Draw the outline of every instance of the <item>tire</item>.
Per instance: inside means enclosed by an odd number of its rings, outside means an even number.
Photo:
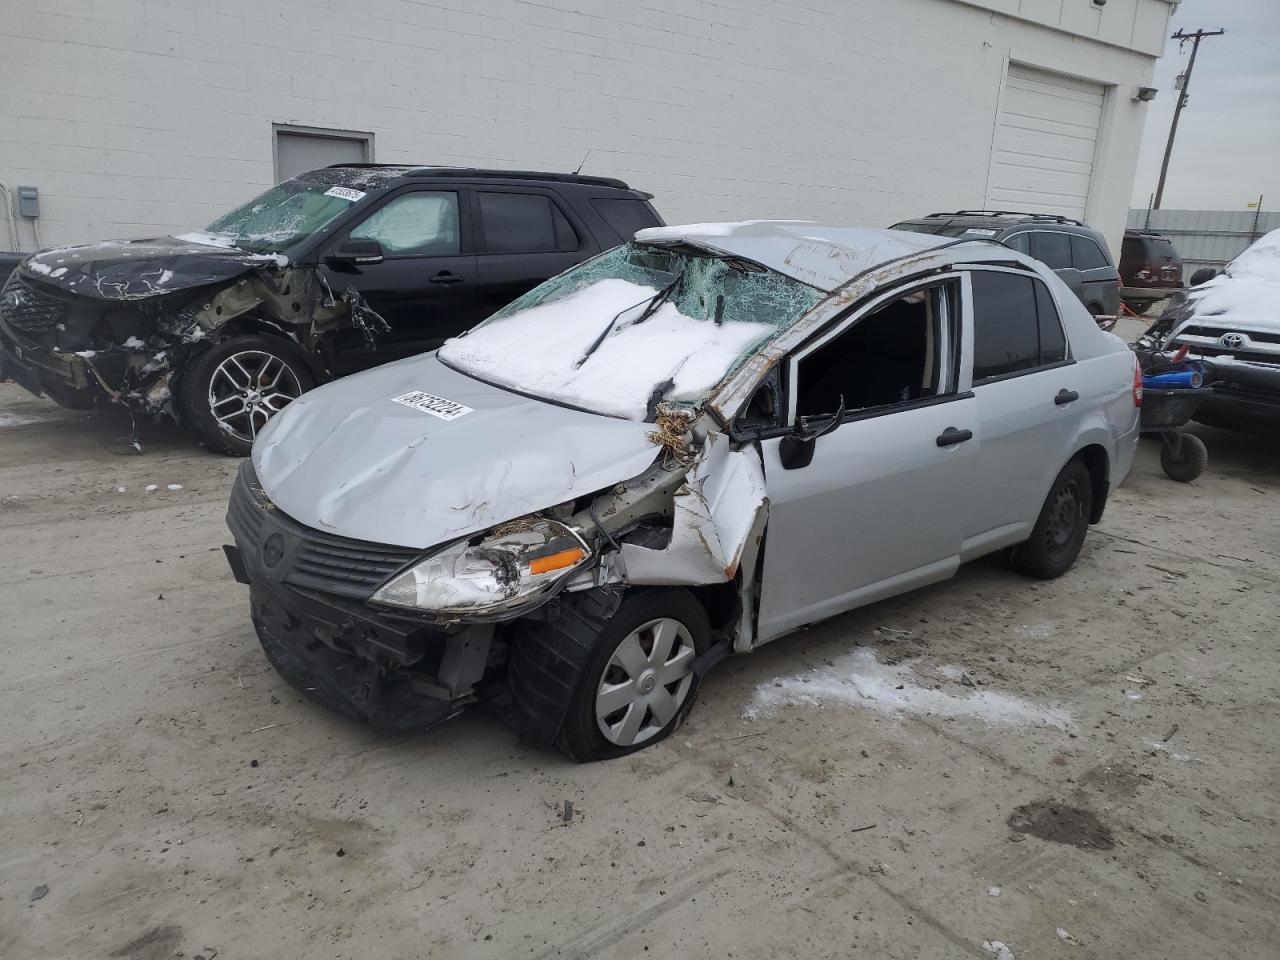
[[[293,399],[315,386],[315,381],[300,353],[291,343],[280,338],[261,335],[246,335],[223,341],[203,353],[183,372],[178,390],[180,410],[201,443],[210,450],[236,456],[248,456],[257,433],[272,415]],[[273,377],[270,388],[264,388],[262,380],[265,375]]]
[[[704,607],[690,592],[680,589],[654,589],[630,593],[610,616],[598,590],[563,598],[559,614],[517,637],[512,653],[510,680],[513,697],[526,721],[555,724],[554,745],[578,763],[622,757],[658,742],[674,731],[693,704],[698,682],[692,668],[694,657],[709,646],[710,628]],[[601,691],[612,695],[599,709],[610,711],[599,718],[597,708]],[[661,642],[668,642],[668,656],[661,656]]]
[[[1081,460],[1071,460],[1055,478],[1029,539],[1014,548],[1011,560],[1014,568],[1022,573],[1042,579],[1056,579],[1072,567],[1086,537],[1092,509],[1092,479],[1089,471]]]
[[[1163,470],[1170,479],[1180,482],[1192,482],[1202,473],[1208,462],[1208,453],[1206,445],[1201,438],[1192,434],[1181,434],[1178,456],[1174,456],[1169,443],[1162,443],[1160,461]]]

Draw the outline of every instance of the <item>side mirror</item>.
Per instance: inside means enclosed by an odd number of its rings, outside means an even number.
[[[779,456],[782,466],[789,470],[806,467],[812,462],[817,439],[836,430],[843,421],[847,407],[842,395],[837,410],[825,424],[815,428],[810,425],[807,417],[800,417],[792,431],[780,441]]]
[[[383,250],[378,240],[363,238],[349,238],[335,250],[329,254],[326,259],[332,264],[355,265],[370,265],[380,263],[384,260]]]

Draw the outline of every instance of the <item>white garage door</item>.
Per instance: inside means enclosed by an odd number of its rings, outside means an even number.
[[[1086,211],[1103,108],[1104,86],[1016,64],[1010,64],[994,145],[987,200],[988,208],[1053,213],[1083,219]]]

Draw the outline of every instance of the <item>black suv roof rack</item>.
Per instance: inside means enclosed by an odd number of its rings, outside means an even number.
[[[1059,215],[1021,211],[993,210],[963,210],[952,212],[939,212],[930,214],[928,218],[939,217],[978,216],[991,216],[1018,217],[1041,221],[1063,223],[1083,227],[1087,225],[1078,220]]]
[[[362,163],[329,164],[329,168],[383,169],[403,169],[406,177],[486,177],[563,182],[630,190],[629,185],[620,179],[567,173],[536,171],[456,167],[440,167],[398,164]]]

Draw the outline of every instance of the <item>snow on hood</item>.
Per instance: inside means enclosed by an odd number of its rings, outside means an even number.
[[[613,416],[644,421],[655,386],[673,381],[662,397],[669,401],[697,401],[713,388],[748,349],[776,331],[771,323],[717,323],[684,315],[671,303],[665,303],[642,323],[636,323],[646,303],[660,291],[655,288],[612,277],[591,284],[566,297],[495,319],[445,344],[438,353],[445,362],[468,373],[542,397]],[[584,362],[582,358],[621,311],[609,334]]]
[[[35,279],[78,295],[104,300],[136,300],[227,281],[254,270],[282,268],[287,265],[287,259],[273,254],[255,254],[227,246],[177,237],[162,237],[135,241],[118,240],[54,248],[32,255],[20,265],[19,270]]]
[[[254,445],[252,458],[262,488],[280,510],[303,524],[350,538],[423,549],[488,529],[492,526],[600,490],[644,472],[659,455],[645,424],[581,412],[500,389],[455,372],[427,353],[332,382],[299,398],[270,420]]]
[[[1280,329],[1280,230],[1274,230],[1258,240],[1229,264],[1224,273],[1189,291],[1188,298],[1193,304],[1193,319],[1213,319],[1216,325],[1237,325],[1246,328]]]

